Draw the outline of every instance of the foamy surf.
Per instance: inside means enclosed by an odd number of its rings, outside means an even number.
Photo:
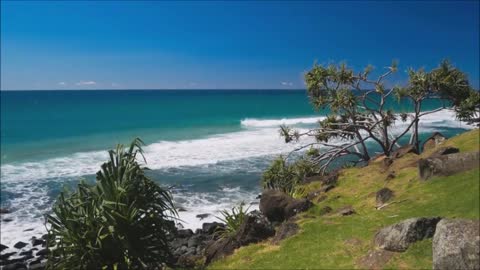
[[[293,118],[271,119],[261,119],[249,118],[242,120],[241,121],[241,125],[245,127],[278,127],[281,125],[287,125],[310,124],[315,124],[324,119],[326,118],[324,117],[306,117],[304,118]]]

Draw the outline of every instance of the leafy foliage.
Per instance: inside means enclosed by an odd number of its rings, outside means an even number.
[[[234,206],[230,211],[226,210],[219,211],[222,217],[217,217],[221,222],[225,223],[225,227],[214,232],[220,236],[220,237],[225,238],[235,235],[240,227],[244,221],[247,214],[249,208],[245,208],[245,203],[241,202],[238,206]]]
[[[262,178],[262,184],[263,188],[268,189],[272,189],[279,190],[291,195],[300,192],[297,188],[300,183],[304,180],[304,178],[318,173],[318,167],[314,164],[313,164],[309,158],[301,158],[292,164],[288,164],[283,157],[276,158],[278,159],[273,160],[269,168],[263,173]]]
[[[137,161],[138,156],[143,157],[142,146],[143,142],[139,139],[135,139],[127,150],[123,145],[118,145],[115,150],[109,150],[110,160],[102,165],[96,176],[96,185],[89,185],[82,180],[78,185],[77,190],[70,193],[66,191],[62,192],[53,208],[53,214],[47,215],[47,223],[49,227],[49,247],[54,251],[48,260],[48,268],[59,269],[148,269],[166,262],[170,254],[166,237],[174,230],[174,224],[171,220],[176,214],[170,193],[157,185],[145,175],[144,170]]]

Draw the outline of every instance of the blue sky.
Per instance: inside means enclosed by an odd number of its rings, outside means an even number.
[[[406,81],[405,70],[409,67],[434,67],[445,57],[469,74],[472,84],[479,88],[479,1],[460,2],[432,1],[410,2],[324,2],[155,2],[102,1],[98,2],[27,2],[1,1],[1,90],[28,89],[251,89],[273,89],[304,88],[302,74],[311,67],[315,60],[321,63],[344,61],[358,70],[370,63],[380,70],[394,59],[399,59],[400,72],[391,79],[392,83],[401,83]]]

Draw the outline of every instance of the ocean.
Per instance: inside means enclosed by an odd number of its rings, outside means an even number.
[[[283,123],[302,129],[314,127],[317,121],[325,116],[325,111],[315,112],[309,103],[304,90],[126,90],[116,91],[87,90],[81,91],[1,91],[1,206],[12,211],[1,216],[1,243],[10,246],[20,239],[24,241],[45,232],[43,215],[47,213],[62,189],[72,187],[82,178],[93,182],[95,173],[107,158],[107,151],[119,143],[127,144],[137,136],[146,143],[144,149],[150,176],[158,183],[172,188],[175,205],[183,210],[179,212],[181,227],[195,229],[200,227],[203,222],[215,221],[219,211],[244,201],[253,209],[257,209],[261,174],[273,158],[296,148],[297,144],[285,144],[278,131],[278,127]],[[423,139],[434,131],[439,131],[448,136],[453,136],[471,128],[456,120],[452,111],[444,110],[426,116],[420,124]],[[389,105],[398,112],[408,111],[408,104],[404,102],[399,104],[392,100]],[[429,109],[440,105],[439,101],[426,102],[424,108]],[[200,220],[197,214],[210,214],[207,218]],[[396,123],[395,130],[399,130],[406,124]]]

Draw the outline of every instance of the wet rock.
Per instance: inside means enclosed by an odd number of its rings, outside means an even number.
[[[29,251],[24,251],[19,253],[20,256],[30,256],[34,253],[33,252],[32,250],[27,250]]]
[[[1,221],[6,222],[10,222],[14,220],[10,218],[6,218]]]
[[[9,258],[11,256],[17,253],[15,252],[8,252],[10,253],[1,254],[0,256],[0,260],[5,260]]]
[[[181,256],[180,256],[177,262],[177,265],[183,268],[193,268],[197,266],[201,266],[202,264],[203,256],[199,255],[186,254]]]
[[[14,245],[14,248],[18,249],[22,249],[23,247],[27,246],[27,243],[25,243],[20,241],[18,242]]]
[[[11,211],[5,208],[0,208],[0,214],[6,214],[11,213]]]
[[[352,206],[347,206],[343,207],[338,210],[338,214],[342,216],[347,216],[355,214],[356,212],[353,208]]]
[[[23,230],[24,232],[33,231],[34,229],[35,228],[31,228]]]
[[[36,256],[46,256],[48,253],[49,255],[49,253],[48,249],[43,249],[39,250],[36,254]]]
[[[216,241],[209,243],[205,249],[206,264],[208,264],[213,261],[224,257],[229,255],[233,253],[236,248],[240,247],[239,243],[235,241],[233,237],[230,237],[226,238],[221,238]]]
[[[376,192],[376,201],[377,207],[381,206],[390,200],[394,195],[393,191],[388,188],[383,188]]]
[[[176,207],[177,212],[186,212],[187,210],[186,209],[182,207],[178,207],[177,209]]]
[[[44,240],[35,238],[32,238],[31,242],[32,246],[36,246],[45,244],[46,242]]]
[[[391,251],[402,252],[408,249],[409,246],[414,243],[423,239],[433,237],[437,223],[442,219],[439,217],[432,217],[428,218],[413,218],[407,219],[399,223],[381,229],[375,236],[374,243],[380,248]]]
[[[206,238],[205,236],[200,234],[201,235],[195,235],[188,239],[187,244],[188,247],[196,247],[202,245],[204,241],[205,243]]]
[[[195,216],[200,219],[201,220],[202,220],[210,216],[210,214],[207,213],[203,214],[199,214]]]
[[[272,222],[280,222],[291,217],[300,212],[305,211],[313,205],[309,200],[303,199],[294,199],[286,194],[280,191],[272,190],[265,190],[262,194],[259,207],[260,211]]]
[[[18,262],[15,263],[7,265],[2,268],[4,270],[21,270],[25,269],[26,270],[27,268],[27,267],[24,263]]]
[[[222,223],[214,222],[210,223],[204,223],[202,224],[202,228],[203,232],[207,233],[208,234],[212,234],[218,229],[224,228],[226,226]]]
[[[480,269],[480,224],[478,220],[450,219],[442,219],[437,225],[434,237],[433,238],[433,269]]]
[[[446,176],[476,168],[479,166],[480,157],[480,153],[478,151],[476,152],[456,153],[447,155],[437,156],[425,159],[420,159],[418,162],[418,169],[419,175],[422,180],[427,180],[433,176]]]
[[[177,237],[184,238],[185,238],[189,237],[193,235],[193,231],[190,229],[180,229],[182,230],[177,230]]]
[[[0,252],[6,249],[8,249],[8,246],[1,244],[0,245]]]
[[[285,222],[280,226],[276,232],[274,238],[273,236],[272,242],[273,244],[277,244],[282,240],[294,235],[299,231],[299,227],[296,223],[292,222]]]

